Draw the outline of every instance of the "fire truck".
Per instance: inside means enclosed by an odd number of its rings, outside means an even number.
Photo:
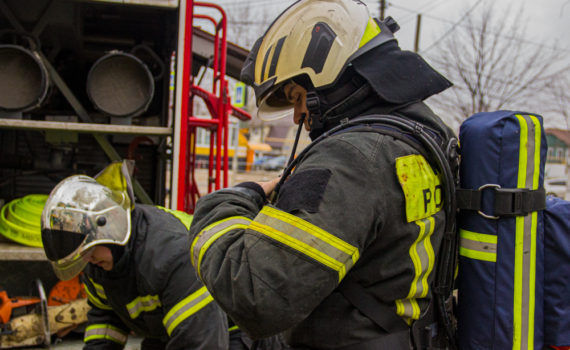
[[[228,186],[229,160],[229,116],[245,121],[252,117],[244,110],[232,106],[228,85],[228,78],[238,79],[248,51],[227,41],[227,15],[219,5],[189,0],[0,0],[0,206],[2,210],[0,229],[11,230],[21,235],[21,243],[36,239],[36,244],[19,245],[0,236],[0,285],[14,295],[27,295],[29,282],[39,277],[48,291],[57,281],[40,245],[39,220],[27,223],[39,226],[35,236],[26,236],[32,229],[23,227],[19,232],[8,216],[11,209],[33,212],[34,200],[47,195],[62,179],[75,174],[95,175],[112,161],[134,158],[136,165],[133,186],[137,202],[165,206],[191,213],[200,194],[195,175],[197,130],[201,128],[209,133],[208,192]],[[193,105],[198,99],[203,100],[210,114],[207,119],[193,116]],[[210,82],[200,84],[206,70],[212,78]],[[215,29],[210,32],[200,29],[208,26]],[[28,199],[13,205],[7,205],[23,198]]]
[[[195,156],[194,147],[196,128],[204,128],[212,132],[209,175],[211,191],[228,185],[228,117],[232,115],[244,121],[251,117],[243,110],[231,106],[227,77],[237,78],[249,51],[227,42],[227,18],[223,9],[218,5],[184,0],[102,0],[82,1],[60,0],[0,0],[0,198],[5,201],[31,194],[48,193],[62,179],[72,174],[94,175],[111,161],[128,158],[137,160],[135,191],[139,202],[164,206],[166,198],[170,198],[169,207],[191,213],[196,199],[199,195],[193,175]],[[203,99],[211,115],[209,119],[192,117],[193,99]],[[197,83],[206,68],[213,69],[213,86],[202,87]],[[212,23],[216,32],[211,34],[192,24]],[[217,15],[205,15],[214,11]]]

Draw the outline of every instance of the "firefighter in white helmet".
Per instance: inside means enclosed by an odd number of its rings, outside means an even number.
[[[328,133],[334,128],[366,116],[387,115],[414,123],[418,134],[425,134],[443,148],[454,138],[453,132],[422,101],[449,88],[451,83],[428,65],[417,53],[401,51],[394,36],[399,27],[393,19],[382,21],[372,18],[365,4],[357,0],[300,0],[283,12],[255,44],[242,71],[242,80],[254,87],[260,119],[287,117],[305,126],[314,142],[297,162],[294,172],[281,188],[275,201],[267,203],[279,179],[265,183],[244,183],[206,195],[199,200],[190,233],[190,250],[193,266],[216,301],[241,329],[253,339],[260,339],[282,332],[287,343],[295,349],[422,349],[446,347],[446,340],[434,317],[432,283],[445,224],[444,179],[427,151],[414,136],[399,129],[371,124],[359,125],[337,133]]]
[[[227,318],[212,299],[205,286],[192,274],[187,273],[192,267],[185,246],[192,217],[184,213],[147,205],[135,205],[130,175],[134,165],[134,161],[114,162],[94,178],[82,175],[71,176],[57,185],[49,196],[42,215],[42,238],[45,251],[59,279],[68,280],[83,271],[85,289],[89,297],[90,308],[85,336],[85,350],[114,349],[123,349],[129,333],[133,331],[144,338],[141,350],[182,349],[227,350],[229,341]]]

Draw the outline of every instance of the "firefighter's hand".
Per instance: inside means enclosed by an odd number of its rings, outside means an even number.
[[[258,183],[263,189],[267,197],[269,197],[273,191],[277,183],[279,182],[280,178],[280,177],[277,178],[268,182],[260,182]]]

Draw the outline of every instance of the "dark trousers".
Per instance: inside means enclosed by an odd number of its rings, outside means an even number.
[[[141,346],[141,350],[164,350],[166,349],[167,343],[165,343],[157,339],[145,338],[142,343]]]

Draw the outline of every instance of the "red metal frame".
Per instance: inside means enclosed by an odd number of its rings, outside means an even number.
[[[183,81],[182,96],[189,96],[182,101],[182,119],[180,131],[180,146],[178,192],[178,209],[190,213],[194,212],[195,205],[200,196],[195,175],[196,149],[196,133],[198,126],[211,130],[208,176],[208,192],[221,188],[221,173],[223,164],[223,187],[228,187],[228,167],[229,117],[230,113],[242,120],[250,120],[251,116],[246,112],[231,105],[231,101],[228,91],[228,82],[226,78],[227,50],[227,15],[221,6],[214,4],[187,0],[184,57],[184,77],[190,77]],[[194,80],[191,76],[191,63],[192,50],[191,41],[194,18],[207,20],[212,22],[216,29],[214,45],[213,68],[214,75],[213,84],[211,92],[194,84]],[[211,119],[201,119],[193,116],[193,103],[195,95],[203,99],[211,115]],[[200,14],[194,14],[194,6],[217,9],[221,15],[220,21],[216,21],[213,17]]]

